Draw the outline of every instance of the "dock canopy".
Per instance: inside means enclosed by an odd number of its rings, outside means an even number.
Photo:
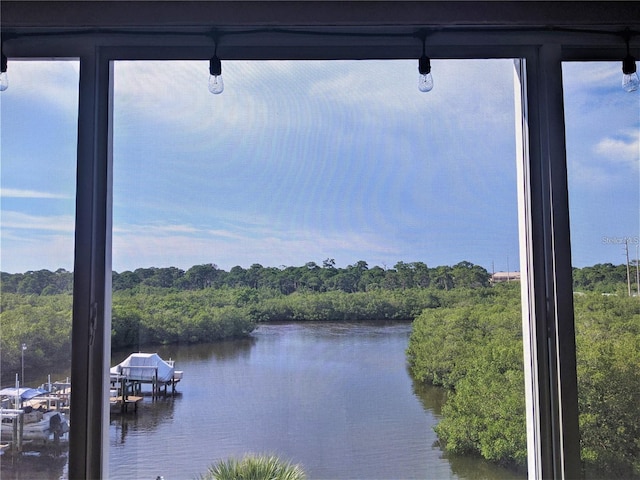
[[[156,353],[134,353],[122,362],[110,369],[111,375],[121,375],[125,377],[129,380],[148,382],[155,380],[161,382],[170,382],[174,375],[174,365],[165,361]]]
[[[4,388],[5,389],[0,390],[0,397],[9,397],[14,398],[19,397],[21,401],[29,400],[35,397],[43,395],[48,393],[45,389],[37,388],[38,389],[24,387],[16,388],[14,387]]]

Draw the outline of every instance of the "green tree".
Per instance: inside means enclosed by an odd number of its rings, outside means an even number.
[[[432,283],[438,288],[446,290],[451,290],[454,286],[454,282],[453,273],[451,267],[445,266],[439,266],[431,271],[431,275]]]
[[[490,276],[486,269],[467,261],[462,261],[455,265],[451,270],[451,274],[456,287],[476,288],[481,287],[488,286]]]

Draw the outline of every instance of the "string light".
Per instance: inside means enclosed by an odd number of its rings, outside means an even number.
[[[208,83],[208,87],[209,91],[213,94],[219,94],[223,92],[224,86],[222,76],[222,72],[221,61],[217,55],[217,43],[216,41],[214,55],[210,60],[210,64],[209,69],[210,74]]]
[[[433,80],[431,73],[431,68],[430,59],[425,53],[425,39],[423,39],[423,49],[422,54],[419,60],[419,77],[418,88],[420,92],[428,92],[432,90],[434,85]]]
[[[626,43],[627,54],[623,60],[622,69],[623,73],[622,86],[626,92],[632,92],[637,90],[640,86],[640,78],[638,77],[636,65],[636,60],[630,53],[630,48],[629,44],[630,40],[630,32],[627,30],[624,35]]]
[[[2,52],[0,63],[0,91],[4,91],[7,90],[8,86],[7,63],[7,57]]]
[[[623,76],[622,83],[623,89],[629,93],[640,89],[640,78],[637,73],[636,60],[630,53],[630,41],[631,31],[627,28],[622,34],[626,40],[627,54],[623,60],[622,65]],[[431,69],[430,58],[425,54],[426,30],[420,32],[423,42],[423,50],[419,62],[419,82],[418,87],[420,92],[428,92],[432,90],[434,85]],[[224,88],[220,58],[217,55],[217,42],[216,40],[214,55],[210,60],[208,90],[215,95],[223,92]],[[225,32],[224,35],[241,34],[254,34],[268,32],[288,33],[298,35],[319,33],[284,29],[265,28],[245,31],[231,32]],[[2,51],[1,57],[0,82],[0,91],[4,91],[8,88],[7,63],[7,58]],[[604,31],[577,29],[564,29],[558,28],[557,31],[564,31],[572,33],[592,33],[610,35],[609,31]],[[409,36],[406,34],[395,34],[391,35],[377,34],[363,34],[359,36],[391,36],[398,37]],[[500,32],[500,28],[488,30]],[[334,34],[337,36],[349,34]],[[331,35],[326,32],[322,35]],[[27,34],[18,36],[31,36]],[[536,28],[530,31],[536,32]],[[411,35],[415,38],[415,33]]]

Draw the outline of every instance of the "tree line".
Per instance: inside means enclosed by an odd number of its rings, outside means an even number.
[[[207,288],[240,287],[273,289],[285,294],[303,291],[319,292],[340,291],[351,293],[383,289],[433,288],[447,290],[460,287],[471,288],[489,285],[491,274],[485,269],[466,260],[452,266],[429,267],[423,262],[398,262],[391,268],[376,266],[371,267],[363,260],[343,268],[335,267],[335,260],[327,258],[321,265],[310,261],[302,266],[265,267],[256,263],[247,268],[236,266],[226,271],[212,263],[193,266],[185,271],[175,267],[157,268],[159,267],[139,268],[133,271],[113,272],[112,277],[113,291],[120,291],[143,287],[154,287],[181,290],[198,290]],[[3,293],[46,295],[73,293],[73,273],[60,268],[54,272],[43,270],[12,274],[0,271],[0,288]],[[626,266],[607,263],[573,269],[574,290],[615,293],[626,280]]]
[[[432,286],[447,290],[457,287],[487,286],[491,275],[483,268],[465,260],[453,266],[439,266],[431,269],[423,262],[397,262],[393,268],[371,267],[363,260],[343,268],[336,267],[334,259],[325,259],[320,266],[315,262],[308,262],[302,266],[264,267],[258,263],[246,268],[235,266],[227,272],[212,263],[193,266],[186,271],[175,267],[159,268],[139,268],[133,271],[112,272],[112,287],[115,292],[140,287],[154,287],[181,290],[190,290],[246,287],[256,289],[273,289],[285,294],[303,291],[321,292],[338,291],[349,293],[368,291],[374,289],[401,289]],[[53,272],[42,270],[16,274],[0,273],[3,292],[46,295],[72,292],[73,274],[63,269]]]

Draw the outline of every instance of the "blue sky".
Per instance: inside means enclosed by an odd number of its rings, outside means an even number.
[[[213,263],[225,269],[259,263],[265,266],[299,265],[332,257],[340,267],[363,259],[370,264],[391,267],[398,261],[421,261],[433,266],[468,260],[494,270],[517,269],[518,250],[512,61],[507,60],[433,61],[434,91],[425,94],[417,91],[417,61],[223,62],[224,94],[212,95],[207,91],[208,62],[117,62],[115,66],[113,269],[119,271],[151,266],[188,268],[194,264]],[[16,272],[40,269],[72,268],[78,63],[68,62],[9,62],[10,88],[0,95],[1,128],[1,236],[0,271]],[[601,262],[623,263],[623,251],[616,238],[640,236],[640,95],[622,92],[619,63],[571,64],[564,67],[573,254],[573,265],[583,266]]]

